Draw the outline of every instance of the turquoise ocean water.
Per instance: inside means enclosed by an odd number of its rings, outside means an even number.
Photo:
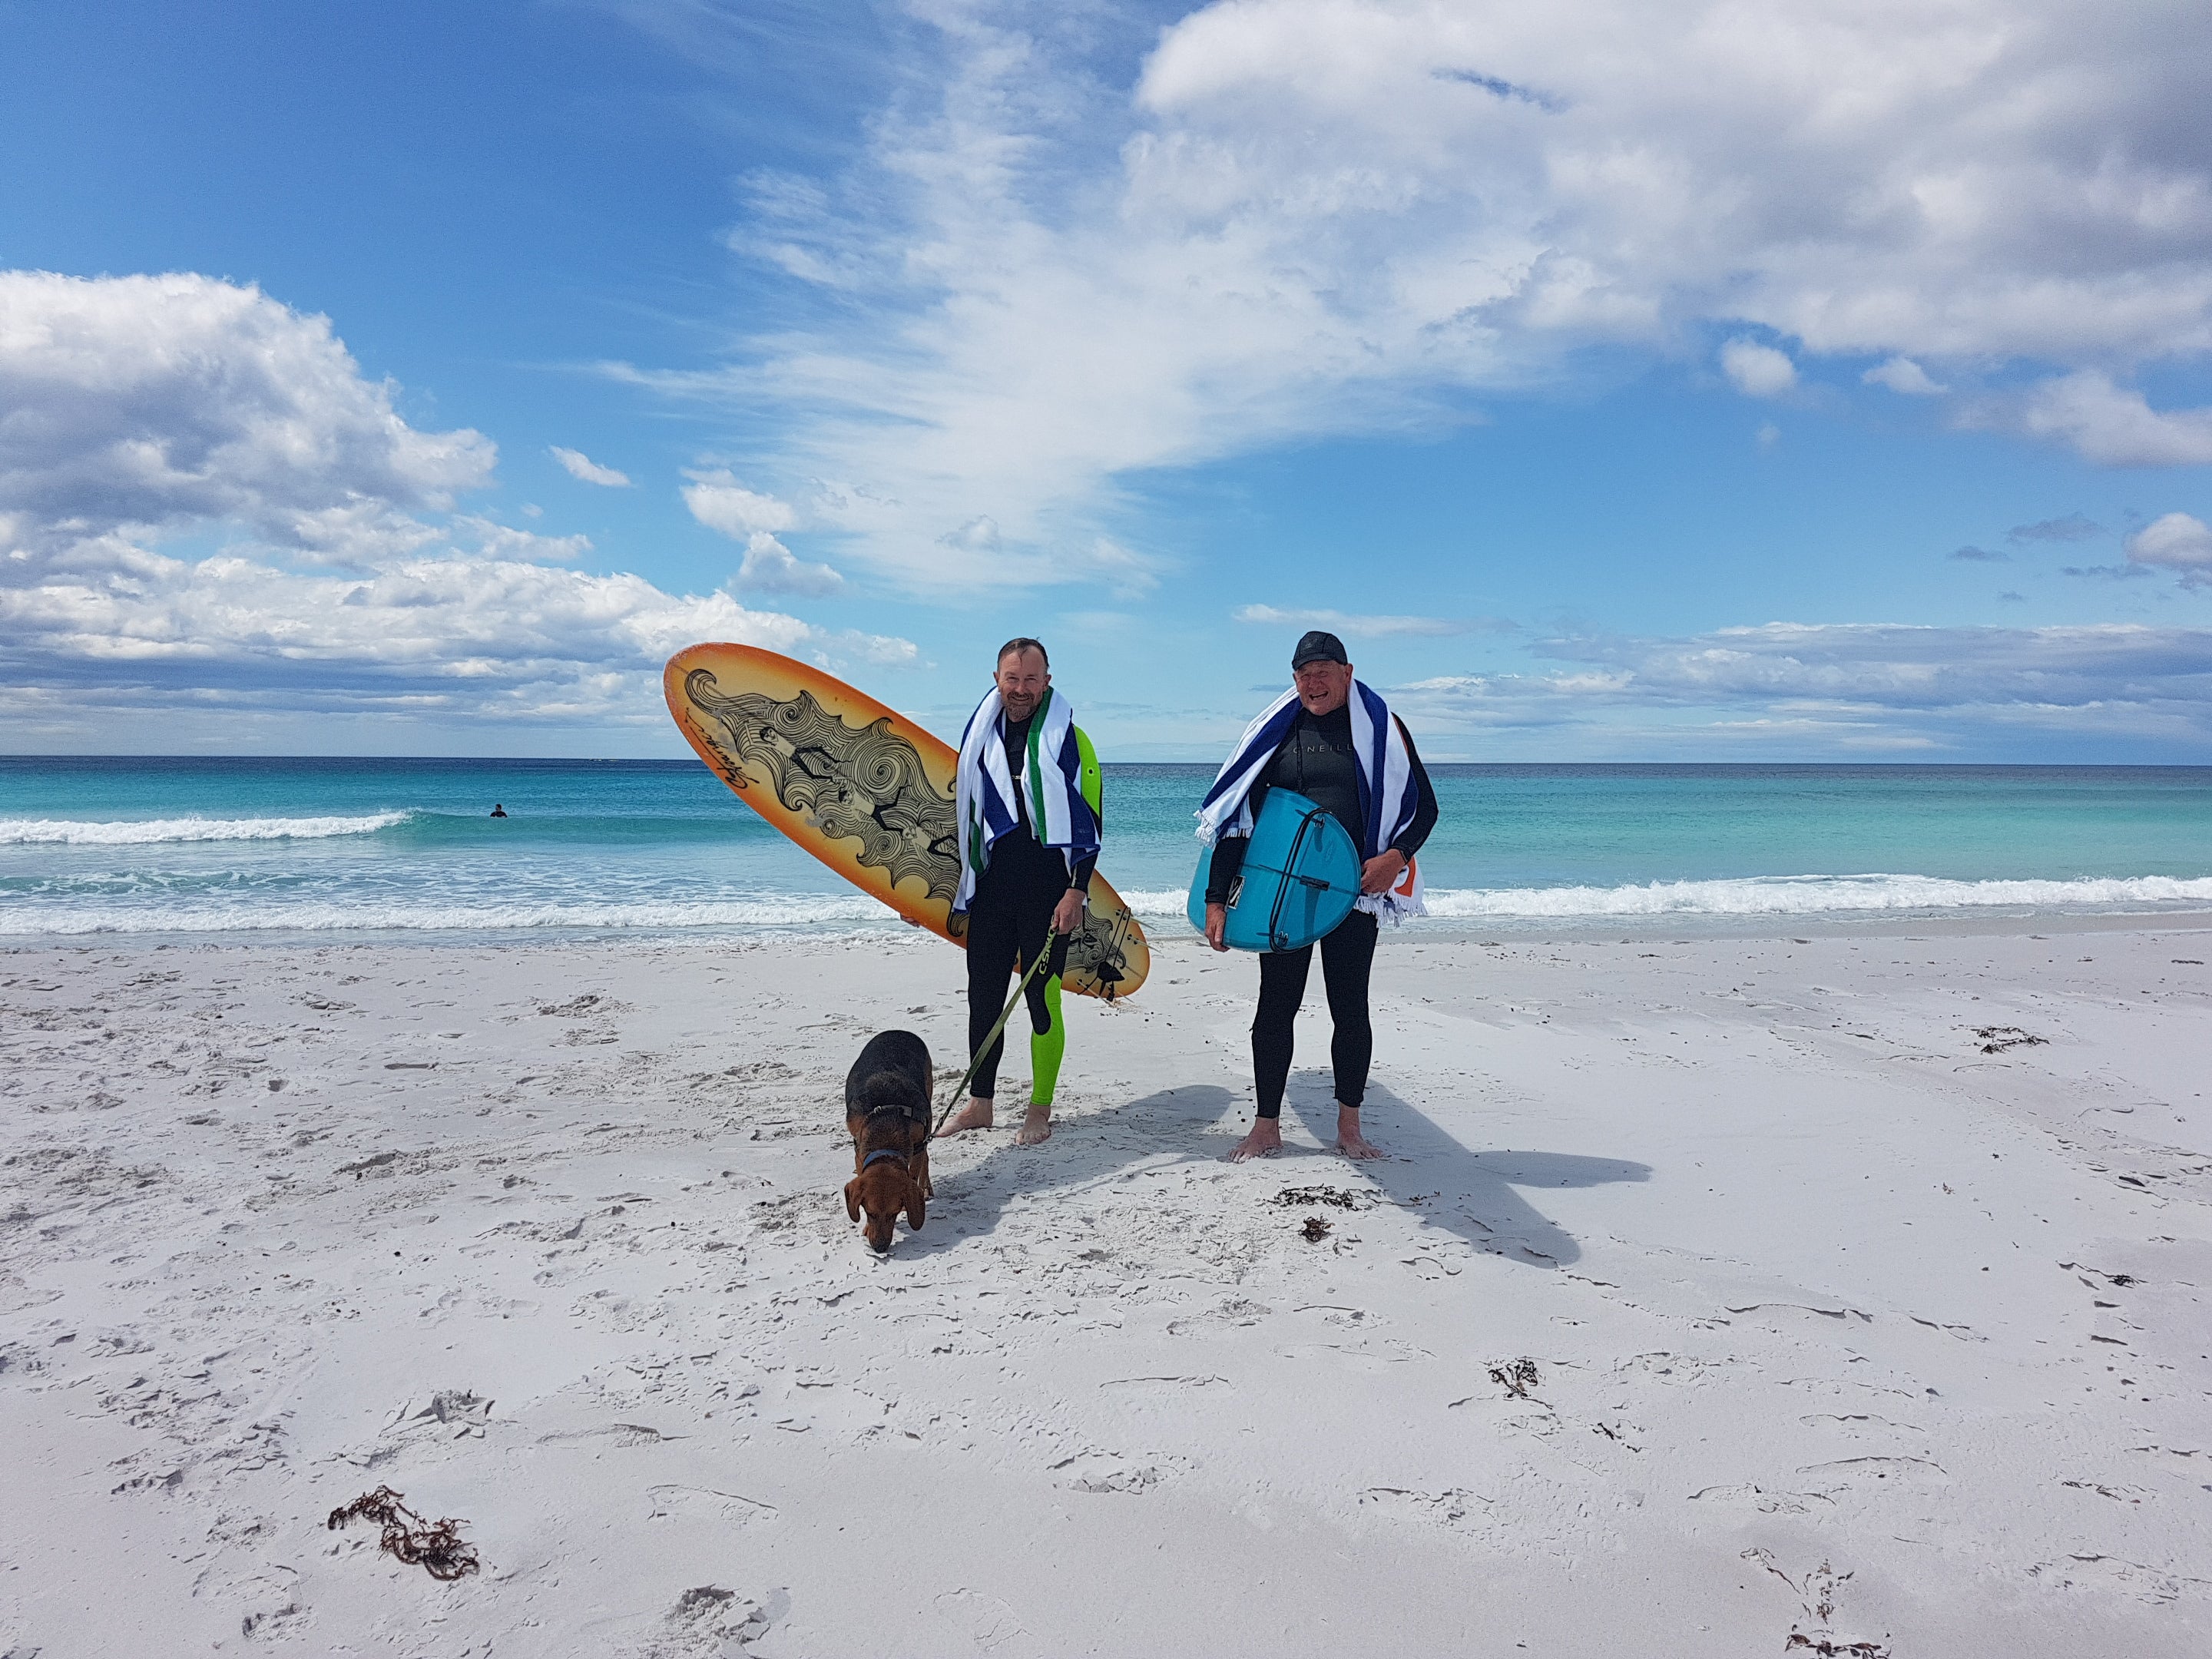
[[[887,913],[784,841],[695,762],[0,758],[0,936],[533,936],[892,926]],[[2212,768],[1448,766],[1435,769],[1442,820],[1423,858],[1431,909],[1442,923],[1496,931],[1608,926],[1663,917],[1670,927],[1808,921],[1825,917],[2212,912]],[[1109,765],[1107,875],[1158,930],[1177,927],[1195,850],[1190,816],[1212,775],[1206,767]]]

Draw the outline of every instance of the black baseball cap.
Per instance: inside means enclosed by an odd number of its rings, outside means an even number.
[[[1325,630],[1315,629],[1304,634],[1295,648],[1290,663],[1293,672],[1310,663],[1319,661],[1328,661],[1348,665],[1349,659],[1343,644],[1337,635]]]

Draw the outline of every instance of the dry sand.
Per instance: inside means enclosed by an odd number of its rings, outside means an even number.
[[[1116,1011],[1075,1000],[1059,1133],[1028,1152],[1001,1129],[940,1147],[927,1226],[875,1261],[842,1215],[842,1076],[867,1034],[904,1024],[959,1059],[958,956],[921,937],[651,945],[45,948],[0,953],[0,1655],[1781,1655],[1796,1631],[1823,1651],[1923,1656],[2199,1656],[2212,1650],[2212,934],[2145,927],[2057,933],[1502,945],[1408,931],[1377,958],[1379,1054],[1368,1127],[1394,1159],[1358,1168],[1326,1153],[1327,1073],[1295,1075],[1283,1158],[1237,1167],[1220,1161],[1250,1112],[1244,1043],[1255,964],[1167,940],[1143,996]],[[428,1516],[459,1516],[483,1572],[442,1584],[325,1515],[383,1482]],[[1318,986],[1302,1028],[1305,1068],[1326,1055]],[[2044,1041],[1984,1053],[1987,1027]]]

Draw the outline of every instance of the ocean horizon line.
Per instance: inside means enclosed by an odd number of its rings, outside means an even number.
[[[1429,767],[1510,774],[1601,772],[1691,773],[1800,771],[1826,773],[2067,772],[2212,773],[2212,762],[2113,761],[1739,760],[1727,761],[1569,760],[1472,761],[1424,757]],[[535,766],[612,766],[678,769],[704,767],[694,755],[631,757],[348,753],[303,754],[219,753],[56,753],[0,751],[0,767],[20,763],[184,765],[197,763],[233,763],[484,765],[520,768]],[[1217,761],[1108,757],[1101,756],[1102,766],[1207,770],[1218,768]]]

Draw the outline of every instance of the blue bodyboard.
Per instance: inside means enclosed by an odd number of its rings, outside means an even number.
[[[1362,864],[1352,839],[1336,818],[1309,799],[1285,788],[1271,788],[1255,822],[1242,872],[1230,890],[1224,939],[1232,948],[1260,951],[1297,950],[1330,933],[1350,914],[1359,896]],[[1202,933],[1213,848],[1201,852],[1188,896],[1186,915]]]

